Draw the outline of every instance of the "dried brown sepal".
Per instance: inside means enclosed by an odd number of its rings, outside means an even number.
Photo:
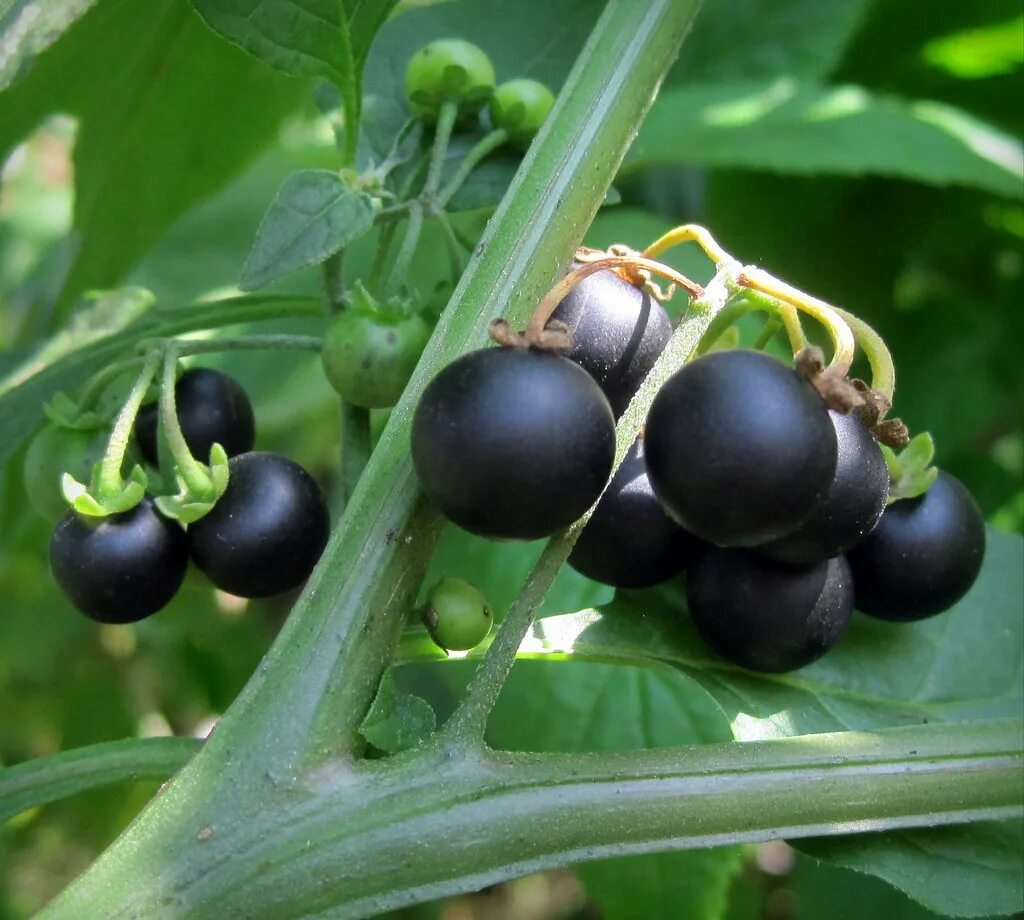
[[[514,331],[506,320],[500,318],[492,321],[489,327],[489,333],[493,341],[503,347],[529,347],[544,351],[568,351],[572,345],[570,328],[560,320],[550,320],[543,330],[535,334],[528,330],[521,332]]]
[[[828,408],[845,414],[864,404],[864,397],[853,382],[835,369],[826,367],[822,350],[816,346],[807,346],[794,356],[794,365],[797,372],[811,383],[819,393]]]
[[[908,426],[901,419],[887,419],[871,426],[870,431],[877,441],[896,450],[906,447],[910,443],[910,438]]]

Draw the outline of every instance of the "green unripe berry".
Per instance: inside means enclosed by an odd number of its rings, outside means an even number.
[[[398,311],[352,308],[341,313],[328,329],[324,339],[322,362],[325,373],[333,388],[351,404],[365,408],[387,408],[395,405],[404,389],[429,338],[431,331],[430,325],[418,314],[407,315]]]
[[[431,121],[435,120],[444,101],[455,101],[461,115],[471,114],[480,110],[494,91],[495,73],[490,59],[479,47],[460,39],[444,39],[432,42],[415,53],[408,63],[405,75],[406,98],[413,113]]]
[[[443,578],[432,591],[423,615],[424,622],[434,641],[445,650],[466,651],[480,644],[489,633],[492,622],[492,612],[485,596],[478,588],[464,580],[456,578]]]
[[[536,134],[554,105],[555,97],[545,85],[537,81],[523,78],[509,81],[496,88],[490,102],[490,115],[495,128],[504,128],[513,143],[526,147]]]

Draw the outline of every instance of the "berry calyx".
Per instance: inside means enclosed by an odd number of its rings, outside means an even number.
[[[178,377],[174,389],[178,421],[190,452],[201,462],[206,462],[215,443],[220,443],[229,457],[251,450],[255,440],[255,425],[253,409],[245,391],[235,379],[219,371],[208,368],[190,368]],[[158,466],[158,403],[150,403],[141,407],[135,422],[136,437],[142,457],[152,466]]]
[[[466,651],[480,644],[487,636],[491,628],[493,618],[491,609],[484,594],[474,585],[462,579],[445,577],[432,590],[423,614],[423,621],[436,644],[448,651]]]
[[[600,582],[622,588],[640,588],[655,585],[682,571],[696,555],[703,544],[668,517],[655,496],[647,474],[642,441],[637,441],[632,446],[604,492],[594,512],[579,537],[568,559],[569,565],[585,576]]]
[[[407,101],[413,113],[427,120],[436,120],[444,102],[454,102],[462,115],[478,112],[493,93],[495,85],[494,68],[486,53],[474,44],[458,39],[442,39],[430,43],[419,50],[410,59],[405,72],[405,88]]]
[[[543,84],[535,80],[520,78],[501,84],[494,92],[489,105],[489,110],[494,127],[504,129],[513,143],[522,147],[528,146],[537,133],[553,107],[555,99],[551,91]]]
[[[933,484],[923,495],[896,501],[887,508],[872,533],[849,554],[856,590],[856,609],[877,618],[900,622],[914,621],[936,615],[949,609],[967,593],[979,574],[985,551],[985,530],[981,512],[968,490],[952,475],[940,470]]]
[[[421,315],[382,309],[376,310],[353,308],[344,311],[332,322],[325,336],[322,357],[324,371],[333,388],[351,404],[367,408],[388,408],[395,405],[402,393],[430,336],[431,328]]]
[[[615,433],[611,408],[596,382],[575,363],[556,354],[516,346],[476,350],[457,359],[433,379],[425,390],[413,418],[411,440],[413,463],[426,494],[450,520],[472,533],[488,537],[529,540],[548,536],[573,522],[597,499],[609,477],[614,457]]]
[[[844,414],[831,409],[828,414],[835,432],[838,448],[836,471],[824,497],[811,514],[796,530],[779,539],[758,547],[758,552],[777,561],[794,564],[809,564],[840,555],[861,542],[874,529],[884,510],[889,492],[889,474],[883,453],[865,425],[855,413]]]
[[[615,271],[606,270],[587,276],[575,285],[553,312],[551,319],[563,323],[568,327],[571,345],[565,356],[575,361],[591,374],[605,392],[617,418],[623,412],[672,336],[672,324],[664,308],[649,294],[622,279]]]
[[[688,569],[686,595],[693,621],[702,638],[724,659],[751,670],[778,674],[810,664],[835,645],[847,627],[852,613],[854,590],[849,564],[841,557],[804,567],[785,566],[741,549],[711,549],[696,560]]]
[[[55,528],[50,544],[50,563],[52,574],[63,592],[77,609],[92,619],[104,623],[128,623],[140,620],[158,611],[172,599],[184,579],[188,561],[188,546],[184,532],[179,525],[160,514],[147,496],[130,510],[105,517],[89,517],[68,510]]]
[[[649,475],[657,496],[671,516],[692,534],[720,546],[755,546],[786,535],[807,519],[827,492],[836,470],[837,444],[833,427],[818,393],[790,367],[764,353],[738,350],[712,353],[693,360],[668,380],[653,402],[646,424],[645,445]]]
[[[302,466],[283,456],[262,452],[249,452],[230,458],[228,486],[207,514],[188,527],[188,543],[193,560],[217,587],[231,594],[250,598],[271,596],[298,586],[310,575],[327,542],[330,526],[328,510],[319,485]]]

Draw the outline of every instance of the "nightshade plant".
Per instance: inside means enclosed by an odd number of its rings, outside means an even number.
[[[940,909],[929,859],[980,835],[1003,866],[1023,807],[1024,724],[1018,715],[1020,672],[995,659],[985,674],[972,670],[994,622],[1012,638],[1020,628],[1001,580],[1020,544],[994,537],[973,594],[944,618],[912,626],[866,621],[847,651],[781,680],[746,672],[719,660],[696,639],[678,578],[651,592],[619,592],[600,607],[534,621],[607,482],[681,378],[735,362],[758,364],[758,389],[821,413],[811,432],[792,433],[825,447],[810,484],[773,479],[775,489],[807,489],[786,528],[698,535],[744,545],[779,537],[808,518],[835,474],[837,452],[825,402],[859,410],[874,437],[897,444],[906,430],[886,415],[895,394],[894,364],[883,341],[865,322],[731,256],[703,226],[681,225],[645,247],[637,239],[595,251],[579,245],[690,26],[697,5],[689,0],[620,0],[604,7],[545,119],[487,103],[494,86],[519,79],[449,32],[393,86],[408,108],[393,125],[363,78],[371,41],[395,4],[326,4],[332,15],[272,17],[261,3],[194,0],[194,8],[213,32],[274,68],[331,83],[316,96],[338,139],[335,165],[288,175],[258,229],[239,287],[251,291],[304,266],[320,265],[325,297],[250,294],[144,315],[12,377],[0,390],[5,426],[24,439],[59,389],[74,391],[73,417],[99,412],[105,392],[120,393],[104,455],[89,477],[76,467],[63,483],[70,514],[111,524],[148,513],[184,530],[195,557],[217,584],[239,594],[298,541],[228,579],[209,555],[257,533],[253,526],[223,537],[247,506],[233,507],[248,467],[295,471],[276,455],[244,452],[230,460],[222,444],[194,457],[174,405],[179,358],[280,349],[318,354],[340,398],[341,482],[332,499],[333,533],[272,647],[207,740],[133,739],[74,750],[0,771],[0,817],[129,777],[172,778],[120,837],[40,915],[49,918],[361,917],[488,885],[537,870],[613,857],[720,847],[784,838],[822,858],[880,876]],[[449,485],[438,404],[466,396],[459,372],[476,364],[546,369],[574,399],[569,426],[527,386],[467,414],[481,428],[498,415],[522,456],[501,457],[491,437],[476,480],[461,470],[454,486],[479,489],[470,502],[486,519],[472,529],[502,537],[550,536],[490,639],[485,628],[447,644],[472,646],[473,675],[442,723],[427,701],[399,686],[393,665],[450,658],[415,621],[443,524]],[[673,665],[689,678],[682,696],[697,695],[735,739],[633,750],[519,753],[491,719],[517,656]],[[671,304],[679,321],[646,375],[614,411],[581,361],[543,352],[571,344],[554,314],[577,285],[608,272],[646,291],[654,313]],[[387,366],[368,399],[324,353],[324,336],[284,332],[197,337],[190,334],[268,320],[341,329],[341,358],[367,345],[389,322],[367,310],[352,341],[343,322],[371,299],[395,316],[426,323],[436,291],[421,288],[413,266],[429,230],[443,245],[452,292],[409,379]],[[793,591],[828,627],[808,635],[796,628],[775,658],[755,654],[745,662],[768,672],[803,664],[833,642],[850,615],[846,563],[821,562]],[[698,622],[701,585],[725,586],[746,618],[766,571],[774,579],[784,566],[745,549],[708,550],[691,599]],[[479,240],[455,216],[481,174],[496,175],[531,121],[540,127]],[[303,471],[289,480],[300,493],[302,563],[288,580],[251,591],[256,596],[296,586],[324,545],[327,522],[313,481]],[[926,503],[935,480],[930,451],[917,439],[888,459],[894,502]],[[759,311],[769,317],[759,349],[783,328],[799,369],[755,352],[714,350],[733,324]],[[166,448],[159,473],[133,463],[130,439],[137,415],[156,380]],[[670,512],[689,524],[670,436],[651,483]],[[550,496],[539,493],[544,464],[555,464],[567,438],[587,441],[579,469]],[[683,243],[696,243],[714,267],[702,284],[658,259]],[[1017,908],[1012,872],[995,873],[994,893],[960,913],[1007,913]],[[857,668],[887,670],[889,695],[859,688]],[[725,883],[737,863],[730,849],[709,851]],[[827,344],[829,365],[806,342],[807,317]],[[980,685],[952,701],[944,682],[958,675]],[[392,409],[374,445],[369,407]],[[846,379],[857,357],[866,359],[867,384]],[[377,244],[364,268],[350,269],[360,245]],[[530,442],[545,438],[539,469],[530,468]],[[739,418],[751,407],[734,393],[727,412]],[[754,464],[775,459],[767,434]]]

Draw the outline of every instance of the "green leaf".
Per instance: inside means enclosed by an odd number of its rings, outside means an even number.
[[[243,270],[239,286],[245,291],[262,287],[284,274],[306,266],[320,263],[373,227],[374,208],[370,195],[354,188],[337,173],[326,170],[302,170],[290,176],[270,206],[260,226],[250,255]]]
[[[282,119],[309,90],[304,82],[280,76],[211,34],[185,0],[105,0],[90,11],[38,59],[26,77],[0,96],[0,160],[50,112],[64,112],[78,118],[79,128],[74,154],[75,178],[74,228],[77,245],[60,297],[58,320],[67,314],[82,290],[115,287],[181,213],[228,182],[275,135]]]
[[[390,668],[382,677],[376,697],[359,730],[365,739],[379,749],[387,753],[392,753],[414,747],[432,733],[436,726],[436,715],[428,702],[418,696],[398,691]]]
[[[921,473],[933,462],[935,451],[935,446],[931,435],[927,432],[922,432],[914,437],[901,452],[899,459],[903,473]]]
[[[25,810],[111,783],[144,779],[165,779],[179,769],[200,746],[200,742],[190,738],[149,738],[125,740],[94,745],[0,769],[0,823]]]
[[[621,592],[604,608],[538,621],[521,647],[522,657],[570,656],[594,660],[670,664],[696,680],[726,712],[736,739],[745,740],[845,729],[869,730],[881,727],[1019,715],[1023,699],[1024,624],[1019,613],[1024,605],[1024,544],[1021,537],[988,529],[986,558],[979,578],[967,596],[946,614],[916,623],[893,625],[858,614],[839,645],[821,660],[790,674],[772,675],[745,671],[718,658],[704,645],[690,621],[679,586],[644,592]],[[403,654],[436,658],[412,636]]]
[[[843,867],[882,878],[927,908],[945,916],[968,917],[1017,914],[1024,910],[1024,875],[1021,871],[1021,855],[1024,851],[1024,821],[983,822],[960,826],[912,829],[873,834],[833,837],[802,841],[797,848],[812,856]]]
[[[807,79],[826,76],[836,67],[846,46],[860,25],[870,4],[867,0],[847,0],[841,3],[822,3],[817,0],[731,0],[727,3],[706,3],[698,15],[693,31],[669,77],[671,84],[750,79],[792,75]]]
[[[0,44],[0,91],[7,89],[31,67],[35,57],[57,41],[66,30],[95,4],[96,0],[13,0],[12,4],[0,10],[0,34],[3,38]]]
[[[108,336],[69,353],[51,364],[41,365],[33,361],[0,380],[0,461],[4,460],[36,426],[41,418],[43,405],[61,390],[73,392],[94,374],[117,360],[131,356],[135,345],[143,339],[172,336],[203,329],[213,329],[233,324],[298,315],[319,315],[323,308],[319,299],[278,296],[251,296],[192,304],[185,307],[154,309],[119,333]]]
[[[1018,141],[954,108],[937,103],[880,96],[857,86],[824,87],[782,79],[769,83],[708,84],[674,88],[662,93],[641,130],[627,162],[627,170],[665,164],[741,168],[800,174],[887,175],[938,185],[964,185],[1016,198],[1024,175],[1024,154]]]
[[[667,671],[647,671],[630,667],[563,662],[544,664],[530,662],[517,665],[503,691],[488,734],[492,744],[500,748],[544,752],[621,751],[721,741],[730,738],[728,723],[720,709],[692,681]],[[624,920],[639,916],[653,920],[672,920],[679,917],[706,920],[723,916],[731,880],[740,863],[740,848],[731,847],[689,852],[667,853],[621,858],[579,865],[575,870],[607,920]]]

